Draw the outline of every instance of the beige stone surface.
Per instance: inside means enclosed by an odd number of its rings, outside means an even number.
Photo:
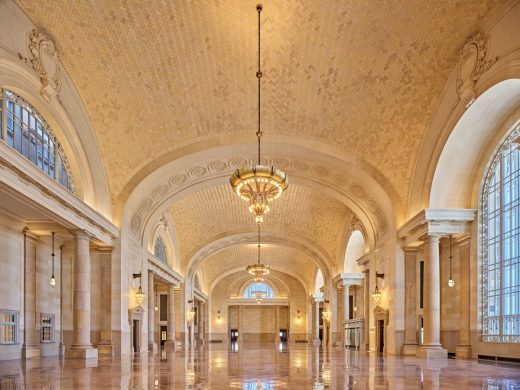
[[[416,1],[403,3],[389,3],[378,6],[373,3],[272,1],[264,9],[264,97],[266,135],[292,135],[324,142],[345,153],[355,153],[385,175],[405,199],[412,168],[426,125],[449,73],[456,64],[465,39],[478,28],[481,19],[497,1],[465,1],[455,2]],[[253,1],[205,2],[201,7],[189,2],[167,2],[144,8],[139,2],[101,1],[87,2],[18,0],[18,2],[35,24],[47,30],[55,40],[64,66],[77,88],[96,131],[108,172],[112,196],[116,198],[127,182],[137,171],[160,155],[195,140],[222,135],[250,135],[256,102],[254,70],[255,58],[256,14]]]

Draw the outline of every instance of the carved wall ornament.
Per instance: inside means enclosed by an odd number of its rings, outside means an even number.
[[[240,157],[233,157],[227,161],[215,160],[209,162],[203,166],[194,166],[181,173],[176,174],[169,178],[166,184],[160,184],[155,187],[148,196],[141,200],[131,219],[131,231],[138,236],[141,226],[141,222],[146,220],[145,216],[153,209],[153,205],[160,201],[170,194],[177,193],[188,187],[201,178],[214,176],[227,169],[235,169],[246,164],[249,160],[254,161],[254,156],[248,159]],[[297,159],[290,159],[286,157],[274,156],[270,159],[266,159],[266,164],[276,161],[287,167],[288,173],[329,182],[350,193],[371,213],[377,228],[377,235],[381,237],[387,232],[388,225],[381,208],[362,186],[352,181],[342,173],[319,165],[312,165]]]
[[[458,67],[456,86],[460,99],[464,101],[467,108],[476,98],[475,84],[485,72],[497,61],[497,57],[492,58],[488,58],[490,42],[489,36],[481,32],[478,32],[466,42],[462,50]]]
[[[26,58],[19,54],[19,57],[26,63],[31,66],[38,76],[41,84],[40,94],[48,103],[55,95],[59,100],[59,93],[61,89],[61,76],[57,50],[53,41],[43,32],[33,28],[27,35],[27,51],[28,57]]]

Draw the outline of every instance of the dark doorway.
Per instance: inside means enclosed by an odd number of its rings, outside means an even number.
[[[288,333],[287,329],[281,329],[279,330],[280,336],[280,341],[283,342],[287,342],[288,340]]]
[[[231,342],[236,342],[238,339],[238,330],[236,329],[231,329],[230,332],[230,338]]]
[[[167,339],[167,326],[161,326],[160,329],[160,344],[161,346],[164,345],[164,344]]]
[[[383,353],[384,351],[384,320],[378,320],[379,341],[378,352]]]
[[[133,352],[139,352],[139,321],[134,319],[133,322]]]

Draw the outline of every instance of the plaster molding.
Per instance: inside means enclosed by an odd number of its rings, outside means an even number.
[[[365,274],[363,273],[339,273],[333,280],[337,287],[363,285],[365,278]]]
[[[498,57],[489,58],[488,54],[490,43],[490,36],[482,32],[478,32],[467,41],[461,52],[457,72],[456,88],[460,99],[464,101],[468,108],[477,97],[477,93],[475,89],[475,85],[483,74],[497,61]]]
[[[26,44],[28,58],[24,57],[19,53],[19,57],[26,63],[30,65],[39,78],[41,86],[40,91],[40,95],[49,103],[55,96],[59,101],[59,94],[61,90],[61,74],[57,51],[54,42],[43,32],[36,29],[33,29],[27,33]]]

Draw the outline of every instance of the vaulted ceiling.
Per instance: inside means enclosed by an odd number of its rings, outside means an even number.
[[[412,172],[428,124],[442,90],[457,61],[466,39],[480,28],[484,17],[499,0],[367,1],[268,0],[264,5],[262,34],[263,100],[263,129],[272,155],[282,156],[294,144],[330,156],[328,165],[320,163],[317,178],[333,171],[337,187],[344,184],[358,199],[356,205],[375,218],[380,230],[392,221],[384,221],[386,211],[371,198],[369,182],[357,184],[367,171],[394,203],[406,204]],[[102,154],[114,202],[123,197],[129,186],[167,163],[169,154],[186,147],[193,153],[204,151],[204,141],[216,139],[215,145],[230,145],[242,148],[235,156],[248,159],[253,151],[256,104],[256,0],[158,1],[148,3],[129,1],[16,0],[32,21],[54,38],[64,67],[80,95],[93,126]],[[264,224],[265,237],[297,238],[310,244],[333,263],[347,223],[353,218],[353,212],[341,201],[303,183],[293,184],[273,207]],[[216,241],[256,231],[247,207],[222,181],[172,201],[168,206],[176,226],[181,262],[185,265],[196,252]],[[255,259],[253,240],[247,239],[213,247],[201,264],[208,287],[222,272],[241,267]],[[265,248],[265,258],[276,269],[286,272],[297,270],[301,282],[311,288],[316,270],[316,257],[274,241]],[[301,164],[313,164],[313,154],[301,152],[296,158]],[[214,155],[210,158],[226,161],[230,156]],[[341,168],[337,160],[348,163],[349,169]],[[251,145],[251,152],[243,153],[243,145]],[[174,176],[185,172],[168,172]]]

